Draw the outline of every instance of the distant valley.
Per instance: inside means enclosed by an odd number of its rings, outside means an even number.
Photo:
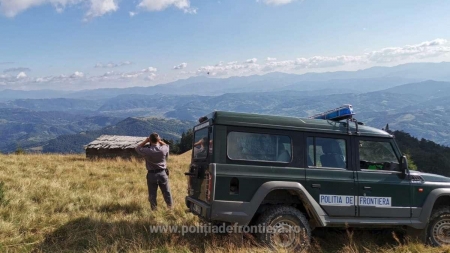
[[[346,72],[313,73],[302,75],[275,73],[259,76],[235,77],[224,79],[200,77],[177,81],[173,83],[151,87],[141,87],[118,89],[104,89],[72,92],[68,91],[16,91],[8,90],[0,91],[0,152],[13,152],[18,148],[40,152],[78,153],[83,151],[82,146],[102,134],[112,134],[144,136],[153,131],[157,131],[167,138],[177,140],[182,132],[193,126],[198,118],[214,110],[220,110],[304,117],[345,104],[353,104],[357,119],[377,128],[381,128],[388,124],[392,130],[402,130],[416,137],[429,139],[444,145],[450,146],[450,63],[421,63],[419,64],[407,64],[394,67],[378,67],[360,71]]]

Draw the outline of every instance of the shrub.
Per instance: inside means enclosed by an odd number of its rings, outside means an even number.
[[[17,155],[21,155],[26,154],[25,150],[20,147],[18,147],[14,153]]]

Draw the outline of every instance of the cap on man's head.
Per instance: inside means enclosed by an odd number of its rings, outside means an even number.
[[[150,141],[153,143],[157,143],[160,139],[159,135],[157,133],[154,133],[150,134]]]

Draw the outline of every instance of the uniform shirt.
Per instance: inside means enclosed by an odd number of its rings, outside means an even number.
[[[166,161],[168,159],[169,153],[169,145],[161,145],[157,144],[159,145],[152,145],[148,147],[136,147],[136,151],[145,158],[146,162],[146,169],[149,170],[154,170],[165,169],[167,168]]]

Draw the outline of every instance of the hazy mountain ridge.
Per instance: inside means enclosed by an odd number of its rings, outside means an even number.
[[[300,75],[276,72],[260,75],[245,76],[224,78],[212,78],[204,76],[197,76],[175,81],[170,83],[147,87],[113,88],[109,88],[75,91],[61,91],[57,90],[33,91],[6,90],[0,91],[0,101],[20,99],[59,98],[92,99],[106,99],[125,94],[131,94],[150,95],[157,94],[184,95],[209,95],[217,96],[225,93],[271,91],[282,90],[306,90],[337,89],[336,84],[342,85],[341,89],[355,93],[362,93],[390,88],[398,85],[429,80],[450,81],[450,62],[443,62],[439,63],[411,63],[390,67],[375,67],[354,71],[345,71],[314,73],[308,73]]]
[[[305,117],[348,103],[353,105],[358,119],[372,126],[381,128],[389,123],[392,129],[407,131],[416,137],[429,139],[445,145],[450,145],[449,137],[450,133],[448,114],[446,110],[450,106],[447,102],[450,98],[443,96],[448,93],[442,91],[450,88],[450,83],[444,82],[427,81],[405,85],[395,88],[380,91],[358,94],[353,93],[335,94],[329,94],[326,89],[318,94],[313,92],[292,91],[229,93],[218,96],[132,95],[121,95],[116,98],[107,100],[94,112],[98,115],[92,117],[104,117],[105,121],[110,117],[116,121],[127,116],[147,116],[173,118],[192,122],[214,110],[219,110]],[[8,113],[0,115],[0,129],[7,137],[0,148],[4,151],[11,151],[12,143],[23,145],[28,142],[36,142],[40,143],[61,135],[75,134],[82,131],[89,131],[99,129],[107,125],[90,123],[83,115],[72,114],[65,112],[35,112],[22,109],[13,109],[7,108],[2,110]],[[132,132],[120,134],[132,135],[140,131],[141,126],[136,122],[132,123],[136,125],[128,128]],[[427,90],[426,95],[420,88],[422,87]]]
[[[427,71],[431,71],[429,76],[444,79],[450,74],[450,63],[425,63],[421,64],[407,64],[394,67],[376,67],[364,70],[349,72],[312,73],[301,75],[278,73],[272,73],[260,76],[236,77],[221,79],[198,77],[177,81],[170,84],[148,87],[138,87],[122,89],[104,89],[67,93],[63,95],[83,98],[19,99],[0,103],[0,151],[9,152],[20,146],[25,147],[36,146],[62,135],[70,135],[88,131],[94,131],[113,125],[126,118],[135,117],[171,118],[191,122],[215,110],[219,110],[304,117],[346,104],[353,104],[358,119],[372,126],[380,128],[389,123],[392,129],[406,131],[417,137],[430,139],[445,145],[450,145],[450,121],[448,113],[450,106],[450,82],[427,80],[405,84],[401,81],[424,77]],[[132,135],[137,133],[147,135],[139,129],[152,130],[133,120],[127,128],[129,133],[122,131],[121,134]],[[198,89],[201,93],[214,93],[214,97],[196,94]],[[64,94],[48,92],[48,95]],[[166,91],[177,94],[162,94]],[[120,94],[124,92],[135,92],[130,94]],[[186,95],[187,91],[195,94]],[[178,131],[171,137],[177,136]]]

